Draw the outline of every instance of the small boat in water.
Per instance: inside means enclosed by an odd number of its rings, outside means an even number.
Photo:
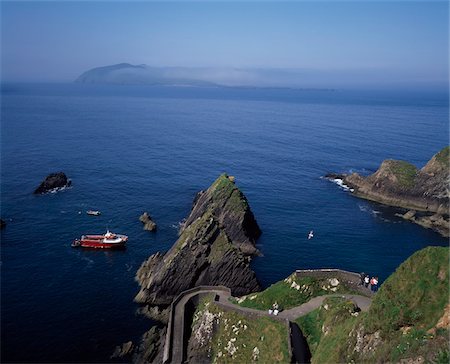
[[[96,216],[102,215],[101,214],[101,212],[96,210],[89,210],[85,212],[89,215]]]
[[[128,240],[128,236],[120,234],[111,233],[108,229],[105,234],[101,235],[84,235],[79,239],[74,240],[71,246],[74,247],[94,248],[107,249],[117,249],[124,248],[126,243]]]

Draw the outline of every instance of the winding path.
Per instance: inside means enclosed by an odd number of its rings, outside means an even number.
[[[186,343],[184,335],[185,309],[186,303],[192,298],[200,294],[216,294],[215,300],[219,305],[227,307],[233,310],[258,316],[267,316],[284,321],[292,321],[299,317],[307,314],[320,306],[327,297],[341,297],[352,301],[363,311],[367,311],[371,303],[372,299],[361,295],[347,294],[334,294],[315,297],[303,304],[293,308],[283,311],[277,316],[269,315],[268,311],[258,310],[239,306],[229,301],[231,294],[229,289],[225,287],[217,287],[205,286],[195,288],[181,293],[173,302],[169,322],[164,351],[163,363],[182,363],[185,359],[183,356]]]

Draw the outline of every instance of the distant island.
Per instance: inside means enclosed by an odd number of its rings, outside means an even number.
[[[304,86],[311,84],[311,70],[292,69],[260,68],[253,69],[239,68],[197,67],[154,67],[143,64],[137,65],[126,63],[110,65],[92,68],[81,74],[75,81],[76,83],[91,84],[130,85],[173,86],[202,87],[225,87],[258,88],[293,89],[309,91],[334,91],[333,88],[310,87]]]

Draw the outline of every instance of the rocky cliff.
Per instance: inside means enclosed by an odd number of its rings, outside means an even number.
[[[405,208],[412,211],[404,216],[404,217],[423,226],[433,228],[446,237],[449,233],[449,222],[448,218],[449,208],[449,148],[448,146],[432,157],[430,161],[420,170],[408,162],[395,160],[385,160],[374,174],[364,177],[356,173],[349,175],[330,175],[342,179],[344,184],[348,186],[356,196],[388,205]],[[416,211],[424,212],[416,214]]]
[[[175,296],[183,291],[198,285],[223,285],[229,287],[234,295],[241,295],[256,291],[260,288],[255,275],[250,266],[250,257],[258,252],[254,243],[261,233],[246,198],[236,186],[233,178],[223,174],[205,191],[198,193],[194,201],[192,210],[181,229],[179,238],[166,254],[156,253],[143,263],[137,272],[136,279],[142,288],[135,298],[137,302],[154,306],[166,306],[170,304]]]
[[[450,306],[448,293],[449,275],[449,247],[429,247],[417,252],[405,261],[383,284],[373,300],[369,311],[357,313],[348,306],[348,302],[341,302],[344,306],[339,310],[332,309],[335,303],[330,302],[302,319],[301,326],[308,338],[309,344],[313,348],[312,363],[328,363],[332,362],[363,363],[448,363],[449,353],[448,338],[450,326],[449,322]]]

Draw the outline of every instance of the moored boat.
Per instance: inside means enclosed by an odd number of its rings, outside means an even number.
[[[102,215],[101,214],[101,212],[97,210],[89,210],[85,212],[89,215],[96,216]]]
[[[126,243],[128,240],[128,236],[120,234],[111,233],[108,229],[105,234],[101,235],[82,235],[80,239],[77,239],[73,241],[71,246],[74,247],[94,248],[103,249],[117,249],[124,248]]]

